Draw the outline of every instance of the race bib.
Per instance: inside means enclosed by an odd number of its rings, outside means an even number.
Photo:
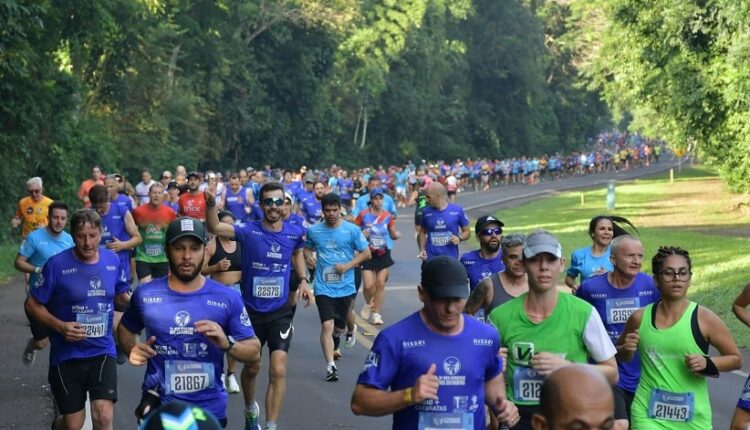
[[[452,232],[431,232],[430,235],[431,244],[434,246],[445,246],[449,244],[452,236]]]
[[[342,274],[337,272],[332,268],[325,270],[323,274],[324,281],[326,284],[339,283],[342,281]]]
[[[253,278],[253,296],[257,298],[269,299],[274,298],[278,298],[282,296],[284,281],[284,277],[256,277]]]
[[[694,395],[692,392],[684,393],[674,393],[654,388],[652,391],[649,401],[648,414],[649,418],[670,421],[687,422],[692,420],[694,412]]]
[[[146,244],[145,247],[145,251],[147,256],[149,256],[153,257],[162,255],[163,251],[163,248],[161,244]]]
[[[607,324],[622,324],[626,323],[631,314],[640,308],[640,300],[638,297],[628,298],[606,299],[606,310]]]
[[[83,326],[87,338],[99,338],[106,335],[107,331],[109,316],[107,313],[100,313],[96,314],[76,314],[76,321]]]
[[[374,248],[385,248],[386,246],[386,241],[384,238],[380,237],[371,237],[370,240],[370,245]]]
[[[471,413],[445,413],[419,412],[418,430],[474,430],[474,415]]]
[[[540,398],[540,392],[544,377],[532,369],[527,367],[514,367],[513,382],[513,392],[516,399],[525,402],[533,402],[538,403]]]
[[[166,394],[180,394],[191,393],[209,389],[214,387],[214,367],[212,363],[203,362],[183,361],[165,361]]]

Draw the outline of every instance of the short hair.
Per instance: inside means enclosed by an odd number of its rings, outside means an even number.
[[[38,177],[33,177],[27,180],[26,183],[27,188],[30,186],[38,185],[41,188],[43,188],[43,183],[42,178],[37,176]]]
[[[636,242],[641,243],[639,239],[629,234],[625,234],[623,235],[617,236],[611,241],[610,246],[610,254],[614,254],[624,241],[628,240],[632,240]]]
[[[91,204],[98,204],[105,203],[109,201],[109,194],[105,186],[98,184],[90,188],[88,195]]]
[[[72,233],[74,234],[82,229],[86,224],[90,224],[93,227],[101,231],[102,227],[102,221],[100,215],[95,210],[88,208],[83,208],[76,211],[72,216],[70,224]]]
[[[149,188],[149,192],[151,192],[152,189],[157,188],[161,188],[162,190],[164,189],[164,185],[160,182],[156,181],[158,182],[154,182]]]
[[[57,200],[59,201],[54,201],[49,205],[48,209],[48,213],[51,217],[53,211],[56,210],[65,210],[67,213],[69,211],[67,204],[62,201]]]
[[[232,218],[233,221],[236,221],[237,217],[236,218],[235,214],[230,211],[226,210],[222,210],[217,215],[219,219],[221,219],[225,217],[229,217]]]
[[[321,199],[321,205],[324,209],[327,206],[336,206],[340,207],[341,205],[341,200],[340,196],[334,193],[329,193],[324,195]]]
[[[652,260],[652,272],[656,275],[661,273],[664,262],[669,256],[680,256],[686,259],[690,272],[692,269],[692,263],[688,251],[678,247],[668,246],[661,246],[653,257]]]
[[[264,198],[265,194],[268,193],[275,191],[280,191],[284,192],[284,186],[277,182],[267,182],[263,185],[262,185],[259,191],[259,196],[262,198],[260,199]]]
[[[519,246],[524,247],[526,243],[526,236],[521,233],[511,233],[502,237],[500,244],[503,250],[510,248],[517,247]]]

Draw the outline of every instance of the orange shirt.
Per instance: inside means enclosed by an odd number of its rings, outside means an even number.
[[[48,223],[48,208],[53,201],[53,200],[45,196],[43,196],[37,203],[32,199],[30,195],[19,200],[17,209],[16,216],[22,220],[22,237],[25,238],[31,232],[40,227],[45,227]]]
[[[88,179],[83,181],[80,186],[78,192],[78,198],[83,201],[85,207],[89,207],[91,206],[88,195],[91,188],[95,185],[104,185],[103,181],[99,180],[95,181],[92,179]]]

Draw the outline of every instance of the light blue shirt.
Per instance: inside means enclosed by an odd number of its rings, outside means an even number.
[[[368,243],[359,227],[347,221],[342,221],[337,227],[331,228],[324,222],[312,225],[307,232],[306,248],[315,250],[317,254],[317,262],[314,287],[315,295],[323,295],[334,298],[345,297],[356,293],[353,270],[349,270],[341,274],[335,271],[335,265],[347,263],[353,259],[356,252],[364,252],[368,247]]]
[[[62,251],[74,246],[72,238],[70,234],[64,231],[56,236],[50,235],[47,227],[37,229],[30,233],[21,245],[19,252],[20,255],[26,258],[28,263],[36,267],[42,267],[48,259]],[[36,273],[31,273],[29,280],[29,286],[35,285],[37,279],[39,275]]]

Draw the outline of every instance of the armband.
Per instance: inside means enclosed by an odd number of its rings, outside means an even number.
[[[413,396],[413,387],[410,387],[404,390],[403,401],[404,399],[405,403],[410,404],[410,405],[414,403]]]
[[[704,370],[700,372],[702,375],[712,377],[719,377],[719,372],[715,364],[708,355],[703,355],[706,360],[706,366]]]

